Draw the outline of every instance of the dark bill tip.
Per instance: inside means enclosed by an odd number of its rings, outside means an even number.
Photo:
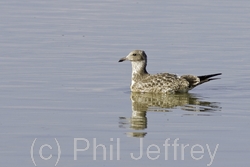
[[[122,58],[117,62],[122,62],[126,60],[125,56],[124,58]]]

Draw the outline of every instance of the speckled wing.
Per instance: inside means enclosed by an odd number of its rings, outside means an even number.
[[[168,93],[183,92],[187,92],[188,90],[189,82],[186,80],[173,74],[165,73],[160,73],[158,74],[152,75],[148,75],[140,80],[135,84],[131,87],[132,91],[137,92],[155,92]]]

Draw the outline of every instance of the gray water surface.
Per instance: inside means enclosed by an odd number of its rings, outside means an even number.
[[[192,167],[209,166],[246,167],[250,165],[250,133],[250,113],[249,108],[250,92],[249,87],[250,55],[250,4],[248,0],[232,1],[166,1],[133,1],[129,0],[107,1],[53,1],[5,0],[0,3],[0,79],[0,166],[137,166],[188,166]],[[172,73],[201,75],[222,72],[221,79],[209,82],[194,89],[187,94],[170,96],[146,94],[135,94],[130,92],[131,66],[129,62],[118,63],[119,59],[135,49],[144,49],[148,56],[148,73],[168,72]]]

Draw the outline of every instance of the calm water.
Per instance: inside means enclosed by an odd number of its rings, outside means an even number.
[[[232,1],[196,1],[182,2],[170,1],[152,2],[123,0],[115,1],[54,1],[6,0],[0,2],[1,7],[0,14],[0,78],[0,162],[1,166],[105,166],[188,166],[192,167],[209,166],[219,167],[224,166],[232,167],[239,166],[246,167],[250,165],[250,113],[249,108],[250,92],[249,88],[250,54],[250,4],[248,0]],[[199,75],[222,72],[221,79],[199,86],[188,94],[170,96],[146,94],[133,94],[129,91],[131,68],[130,62],[118,63],[119,59],[135,49],[144,49],[149,57],[148,68],[149,73],[166,72]]]

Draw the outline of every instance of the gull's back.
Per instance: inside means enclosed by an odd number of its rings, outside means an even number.
[[[131,91],[136,92],[144,92],[161,93],[165,93],[186,92],[190,89],[189,86],[189,82],[185,79],[174,74],[164,73],[158,73],[160,74],[150,75],[150,74],[143,76],[134,76],[134,81],[131,85]]]

